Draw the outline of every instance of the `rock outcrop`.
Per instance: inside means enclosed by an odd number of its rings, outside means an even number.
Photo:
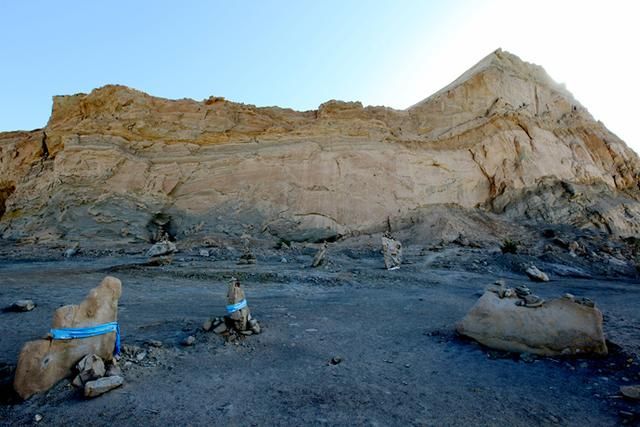
[[[564,87],[552,81],[542,68],[525,62],[498,49],[445,88],[406,110],[363,106],[357,102],[329,101],[314,111],[300,112],[276,107],[260,108],[213,97],[203,101],[159,99],[123,86],[106,86],[85,94],[54,97],[51,119],[43,130],[0,133],[0,232],[3,238],[23,242],[64,240],[155,241],[160,236],[179,238],[212,233],[240,234],[247,225],[285,240],[324,241],[342,235],[385,230],[388,221],[415,217],[424,206],[453,205],[468,209],[480,207],[531,221],[568,222],[579,226],[600,228],[619,235],[636,235],[640,230],[638,196],[639,157],[583,108]],[[607,198],[591,196],[594,188]],[[582,193],[567,191],[567,183]]]
[[[24,400],[35,393],[45,391],[64,378],[72,375],[73,367],[86,355],[96,355],[106,361],[112,361],[116,337],[115,332],[81,339],[63,340],[53,340],[46,338],[27,342],[23,347],[19,356],[14,383],[14,389]],[[91,290],[89,294],[80,305],[69,305],[58,308],[54,313],[52,324],[52,329],[69,328],[82,328],[117,321],[117,314],[118,302],[122,289],[121,281],[114,277],[106,276],[98,287]]]

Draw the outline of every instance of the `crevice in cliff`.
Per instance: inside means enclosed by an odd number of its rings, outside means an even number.
[[[476,158],[476,154],[472,149],[468,149],[472,159],[476,164],[489,183],[489,187],[490,198],[493,199],[497,194],[497,189],[495,181],[495,176],[490,176],[482,165]]]
[[[0,181],[0,218],[1,220],[6,211],[6,202],[11,195],[15,192],[15,183],[11,181],[5,182]]]
[[[48,159],[50,154],[49,151],[47,143],[47,136],[46,132],[43,131],[43,136],[41,142],[41,153],[40,155],[42,160],[44,161]]]

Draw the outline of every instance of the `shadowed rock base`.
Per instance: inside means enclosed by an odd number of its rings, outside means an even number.
[[[87,354],[95,354],[107,361],[112,360],[116,334],[110,333],[93,337],[70,340],[61,340],[41,339],[27,342],[22,349],[19,356],[14,383],[14,388],[20,397],[25,399],[38,392],[46,391],[62,379],[71,375],[73,366]],[[119,279],[107,276],[98,287],[94,288],[80,305],[70,305],[58,308],[55,312],[53,317],[52,328],[74,328],[94,326],[100,324],[116,321],[118,302],[121,292],[121,283]]]
[[[493,292],[486,291],[463,319],[456,326],[458,333],[474,339],[482,344],[492,348],[514,352],[525,352],[546,356],[569,355],[606,355],[608,351],[604,338],[602,313],[596,308],[577,303],[569,299],[554,299],[537,308],[524,307],[516,305],[518,298],[514,296],[501,298]]]

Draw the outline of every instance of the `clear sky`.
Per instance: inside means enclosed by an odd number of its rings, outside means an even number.
[[[547,0],[524,2],[500,0],[452,1],[405,0],[237,1],[130,1],[4,0],[0,2],[0,131],[37,128],[46,125],[53,95],[86,92],[109,83],[124,84],[160,97],[203,99],[211,95],[261,106],[276,105],[307,111],[330,99],[359,100],[365,104],[407,108],[444,86],[499,46],[545,68],[556,81],[563,82],[591,113],[640,153],[639,103],[640,99],[640,9],[640,2]]]

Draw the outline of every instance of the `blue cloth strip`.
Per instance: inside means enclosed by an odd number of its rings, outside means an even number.
[[[231,314],[244,308],[248,306],[247,305],[246,299],[244,299],[239,302],[235,304],[227,305],[226,308],[228,314]]]
[[[69,328],[51,329],[49,333],[54,340],[64,340],[85,338],[116,332],[116,339],[114,351],[114,354],[120,354],[120,328],[118,322],[111,322],[94,326],[79,328]]]

